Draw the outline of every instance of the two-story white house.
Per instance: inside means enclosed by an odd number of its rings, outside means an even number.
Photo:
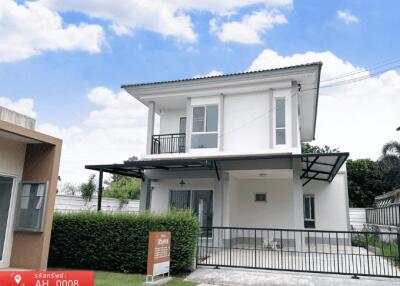
[[[130,84],[122,86],[128,93],[148,107],[147,153],[138,161],[121,164],[89,165],[85,168],[100,171],[101,183],[104,172],[143,178],[140,197],[140,211],[148,210],[158,213],[166,212],[170,208],[191,208],[198,216],[201,226],[214,226],[267,228],[349,230],[347,176],[344,163],[349,153],[301,154],[301,143],[314,141],[316,127],[319,87],[322,62],[308,64],[251,72],[172,81],[138,84]],[[154,134],[156,113],[160,119],[159,134]]]

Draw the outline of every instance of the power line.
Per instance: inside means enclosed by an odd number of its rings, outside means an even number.
[[[347,77],[358,74],[367,72],[392,64],[400,62],[400,58],[394,58],[394,59],[383,61],[379,63],[373,65],[369,67],[364,68],[360,70],[357,70],[350,72],[342,74],[340,74],[331,78],[321,80],[321,83],[335,80]]]
[[[319,87],[319,89],[329,88],[332,87],[341,86],[354,83],[368,79],[372,78],[378,75],[393,69],[400,68],[400,64],[397,65],[393,66],[392,66],[383,70],[370,74],[362,76],[344,80],[331,83],[331,84],[324,85]],[[302,89],[303,92],[306,91],[316,90],[318,88],[311,88],[307,89]]]
[[[399,68],[400,64],[392,66],[380,71],[370,74],[350,79],[335,82],[324,86],[320,86],[319,89],[332,87],[345,85],[350,84],[371,78],[383,73],[392,69]],[[249,124],[254,122],[270,114],[274,110],[272,105],[267,111],[261,114],[256,116],[250,120],[235,128],[218,135],[219,138],[223,137],[244,127]],[[347,77],[345,75],[362,73],[363,72],[368,72],[375,69],[397,62],[400,62],[400,57],[399,59],[383,64],[375,65],[375,68],[367,69],[364,71],[359,71],[348,73],[342,74],[341,77],[343,78]],[[311,88],[309,89],[301,89],[300,92],[315,90],[319,88]],[[292,98],[296,95],[299,95],[299,90],[289,97]]]

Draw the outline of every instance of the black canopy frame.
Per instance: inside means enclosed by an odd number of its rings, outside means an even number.
[[[91,170],[99,171],[99,179],[98,210],[101,210],[101,199],[103,188],[103,172],[138,178],[144,180],[144,170],[214,170],[216,174],[216,178],[220,181],[220,171],[218,167],[219,163],[231,161],[265,160],[276,159],[301,158],[302,169],[302,173],[300,177],[303,181],[303,187],[313,180],[331,182],[350,154],[346,152],[336,152],[334,153],[320,153],[298,154],[255,155],[242,156],[190,158],[176,158],[144,160],[132,161],[119,164],[86,165],[85,168]]]

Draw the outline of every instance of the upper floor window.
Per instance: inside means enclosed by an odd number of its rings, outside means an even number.
[[[285,97],[276,97],[275,100],[275,144],[278,145],[285,145],[286,143],[286,123],[285,116],[286,118],[285,103]]]
[[[192,109],[192,127],[191,144],[191,148],[217,148],[218,144],[218,105],[207,105],[205,106],[194,106]]]
[[[186,117],[180,117],[179,124],[179,133],[184,134],[182,133],[186,133]]]

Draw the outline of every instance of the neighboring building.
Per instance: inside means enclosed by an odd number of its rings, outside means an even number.
[[[379,207],[384,207],[389,206],[395,204],[400,204],[400,186],[394,189],[394,190],[375,197],[374,200],[374,207],[378,208]]]
[[[223,226],[306,229],[349,230],[347,176],[344,163],[349,153],[301,154],[301,143],[314,140],[316,126],[318,97],[322,62],[302,65],[267,70],[201,78],[142,84],[123,85],[126,91],[149,108],[148,115],[147,153],[138,161],[123,164],[87,165],[88,169],[100,171],[100,184],[104,172],[143,178],[139,209],[160,213],[172,208],[192,208],[199,218],[201,226]],[[154,134],[155,114],[160,116],[160,134]]]
[[[46,269],[49,247],[55,198],[61,149],[61,140],[35,131],[35,120],[33,119],[0,107],[0,245],[0,268]]]

